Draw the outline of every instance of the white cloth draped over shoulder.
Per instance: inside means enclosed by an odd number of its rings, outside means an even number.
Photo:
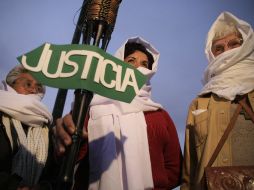
[[[150,158],[147,135],[147,126],[143,111],[155,111],[162,107],[161,105],[151,100],[151,86],[149,81],[148,84],[144,85],[138,94],[130,104],[95,95],[90,105],[90,118],[88,124],[90,170],[90,181],[89,190],[95,190],[114,189],[123,190],[132,189],[130,190],[147,189],[153,189],[153,183]],[[153,56],[155,60],[151,71],[145,68],[138,68],[142,73],[148,76],[150,80],[157,69],[159,55],[158,51],[147,42],[139,37],[135,37],[128,40],[129,41],[137,42],[143,44]],[[115,56],[124,61],[124,48],[127,40],[116,53]]]
[[[208,33],[205,53],[206,53],[209,63],[204,73],[203,80],[204,86],[199,95],[202,95],[211,92],[215,93],[219,96],[229,100],[233,100],[236,95],[242,95],[248,93],[254,89],[254,35],[252,27],[246,22],[242,20],[237,18],[229,12],[222,12],[216,20],[211,27],[210,31]],[[217,28],[223,23],[221,22],[234,23],[242,35],[243,39],[243,44],[239,47],[225,52],[221,54],[216,57],[214,57],[211,51],[212,41]]]
[[[3,116],[2,119],[3,123],[6,128],[6,131],[12,145],[13,141],[11,132],[12,123],[17,133],[19,146],[19,150],[15,155],[13,159],[13,165],[12,172],[17,174],[23,178],[23,182],[29,185],[33,185],[38,182],[38,180],[45,165],[48,153],[48,129],[45,125],[52,122],[52,117],[46,106],[40,102],[41,96],[33,95],[27,95],[19,94],[13,89],[4,82],[0,86],[0,110],[9,116]],[[27,133],[23,130],[22,123],[28,126]]]

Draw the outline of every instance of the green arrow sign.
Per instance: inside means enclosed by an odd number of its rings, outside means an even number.
[[[109,54],[95,46],[77,44],[65,45],[55,45],[47,43],[17,58],[19,61],[26,69],[28,69],[35,78],[43,84],[48,86],[65,89],[86,89],[106,97],[130,103],[148,78],[132,66]]]

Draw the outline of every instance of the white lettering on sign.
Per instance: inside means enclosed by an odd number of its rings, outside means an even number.
[[[81,55],[86,57],[80,79],[87,79],[88,75],[90,71],[92,61],[94,58],[98,60],[93,80],[94,82],[99,83],[108,88],[115,88],[116,91],[124,92],[128,86],[132,86],[136,94],[137,94],[139,90],[138,87],[136,77],[133,69],[127,68],[124,77],[122,77],[123,73],[123,67],[108,59],[106,59],[98,53],[93,51],[85,50],[71,50],[68,52],[62,50],[59,60],[57,69],[55,73],[49,73],[48,70],[50,60],[53,52],[50,48],[50,44],[46,43],[43,49],[42,53],[38,62],[37,66],[31,66],[27,64],[27,58],[24,54],[21,59],[22,65],[27,69],[34,72],[42,72],[46,77],[51,78],[65,78],[74,76],[78,71],[80,65],[75,62],[70,60],[70,57],[76,55],[80,56]],[[108,73],[110,69],[116,73],[115,78],[107,82],[105,79],[106,70]],[[63,68],[66,64],[74,68],[69,72],[63,72]]]
[[[27,60],[25,55],[22,56],[21,61],[23,66],[27,69],[34,72],[40,72],[42,69],[43,65],[45,62],[49,62],[49,58],[50,59],[52,54],[52,50],[48,49],[50,48],[50,44],[46,43],[44,47],[40,58],[38,63],[36,67],[32,67],[27,64]]]
[[[136,94],[138,93],[138,88],[136,78],[134,72],[134,70],[129,68],[127,68],[126,73],[124,77],[123,83],[122,84],[120,92],[121,91],[125,91],[128,85],[129,86],[133,86],[134,89]]]

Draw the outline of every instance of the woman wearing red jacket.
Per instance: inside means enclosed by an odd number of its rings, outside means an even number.
[[[75,185],[74,189],[79,190],[83,189],[118,190],[159,189],[172,189],[179,185],[180,181],[180,176],[182,156],[176,129],[172,120],[162,106],[151,99],[151,87],[150,80],[157,70],[159,54],[157,50],[150,44],[141,38],[138,37],[129,39],[114,55],[127,63],[132,65],[149,78],[147,84],[142,87],[139,93],[130,104],[95,95],[90,105],[89,117],[87,124],[88,143],[83,144],[80,154],[80,160],[76,175]],[[73,131],[74,127],[70,114],[59,120],[58,119],[55,133],[58,153],[63,153],[65,146],[71,143],[69,134]],[[63,129],[63,122],[66,127]]]

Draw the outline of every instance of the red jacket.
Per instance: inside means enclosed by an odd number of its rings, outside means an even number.
[[[174,188],[180,184],[181,171],[182,155],[181,151],[178,137],[176,129],[174,124],[172,120],[166,111],[161,109],[157,111],[145,112],[145,117],[147,125],[147,130],[149,147],[151,163],[152,167],[152,172],[154,184],[154,190],[170,189]],[[88,147],[86,142],[81,148],[79,157],[80,163],[75,176],[75,190],[86,190],[88,185],[89,168],[88,155]]]

